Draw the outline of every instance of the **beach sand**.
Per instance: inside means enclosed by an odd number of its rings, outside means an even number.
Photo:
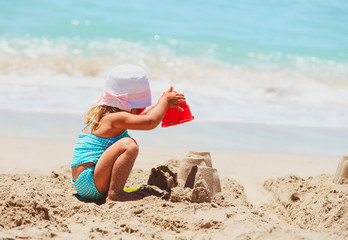
[[[348,239],[348,185],[334,184],[332,180],[340,159],[336,158],[226,151],[210,151],[213,167],[217,169],[221,182],[222,192],[212,197],[211,202],[193,203],[183,197],[180,201],[171,199],[167,200],[157,196],[149,196],[134,202],[119,202],[103,203],[87,202],[77,196],[76,192],[70,182],[71,174],[69,166],[75,142],[68,141],[9,138],[0,138],[1,153],[0,160],[1,183],[0,188],[0,239],[45,239],[49,238],[66,239],[316,239]],[[190,149],[180,148],[146,147],[140,146],[140,152],[126,187],[138,187],[147,183],[151,168],[167,163],[176,172],[180,163]]]

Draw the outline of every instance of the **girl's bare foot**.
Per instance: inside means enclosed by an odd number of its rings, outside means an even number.
[[[117,193],[111,194],[109,192],[107,199],[106,197],[106,202],[115,201],[133,201],[140,200],[144,197],[134,192],[126,192],[122,191]]]

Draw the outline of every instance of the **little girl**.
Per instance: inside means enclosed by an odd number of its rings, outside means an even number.
[[[135,140],[129,136],[127,129],[138,130],[150,130],[156,128],[162,120],[168,108],[174,107],[182,110],[178,105],[179,102],[185,102],[184,94],[173,92],[173,86],[161,96],[155,105],[145,110],[143,109],[151,105],[151,93],[147,75],[144,70],[136,66],[127,64],[115,67],[108,75],[104,93],[100,96],[86,114],[84,123],[87,125],[79,135],[75,147],[71,166],[72,168],[72,182],[78,194],[83,197],[94,200],[106,197],[106,201],[119,201],[136,200],[142,198],[135,193],[128,193],[123,191],[126,182],[134,163],[138,153],[138,146]]]

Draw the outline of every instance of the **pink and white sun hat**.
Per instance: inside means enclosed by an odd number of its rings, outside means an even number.
[[[132,108],[143,108],[147,107],[151,105],[151,92],[147,74],[143,69],[137,66],[129,64],[124,64],[116,67],[111,70],[107,77],[107,80],[105,86],[104,93],[100,96],[97,99],[94,103],[94,105],[105,105],[115,107],[130,112]]]

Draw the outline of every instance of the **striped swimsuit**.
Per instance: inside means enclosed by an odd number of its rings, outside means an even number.
[[[130,137],[126,129],[121,135],[111,138],[104,138],[96,136],[91,133],[91,124],[89,128],[89,133],[85,133],[81,132],[78,137],[75,147],[71,164],[71,168],[86,163],[92,162],[96,165],[100,157],[105,150],[117,141],[125,137]],[[71,181],[75,188],[78,194],[82,197],[94,200],[107,197],[99,192],[96,187],[94,183],[94,172],[95,166],[92,166],[85,169],[78,177],[75,182],[72,178]]]

